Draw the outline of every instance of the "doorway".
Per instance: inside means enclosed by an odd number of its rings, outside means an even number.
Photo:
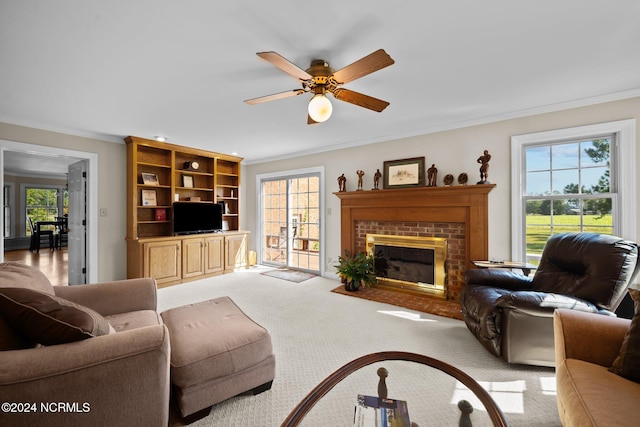
[[[73,251],[69,253],[68,261],[70,265],[74,265],[73,271],[80,269],[81,276],[69,277],[69,284],[97,283],[97,211],[97,167],[98,161],[97,154],[52,147],[21,143],[12,141],[0,140],[0,182],[5,189],[5,169],[9,169],[5,157],[16,155],[41,162],[41,166],[37,170],[45,170],[55,164],[64,164],[66,169],[72,163],[83,164],[85,168],[85,194],[82,198],[83,206],[76,207],[86,213],[82,232],[83,246],[82,251]],[[4,238],[0,240],[0,261],[4,261],[5,240]],[[5,216],[7,214],[6,199],[3,203],[2,216],[3,224],[6,225]],[[26,222],[26,216],[14,214],[14,221]],[[3,237],[7,235],[5,226],[5,233]],[[17,226],[22,228],[22,223]],[[91,194],[95,195],[92,200]],[[11,166],[15,166],[12,161]]]
[[[260,264],[291,268],[322,275],[322,245],[323,241],[321,200],[323,200],[322,187],[322,173],[318,170],[306,170],[268,176],[259,177],[260,210],[259,228],[260,232]]]

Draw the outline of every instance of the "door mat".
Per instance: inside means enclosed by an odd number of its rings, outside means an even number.
[[[299,271],[288,269],[277,269],[260,273],[260,274],[285,280],[298,283],[317,276],[315,274]]]
[[[460,304],[454,301],[443,300],[402,292],[390,290],[373,286],[364,288],[351,292],[344,290],[344,284],[332,290],[333,292],[345,295],[393,305],[417,311],[460,320],[463,320]]]

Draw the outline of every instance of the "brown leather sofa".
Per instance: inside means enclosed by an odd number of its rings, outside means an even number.
[[[154,279],[135,279],[79,286],[52,286],[47,278],[38,270],[19,263],[1,263],[0,268],[0,285],[4,307],[0,312],[0,402],[4,405],[0,414],[0,426],[166,426],[169,418],[170,376],[170,343],[168,331],[156,309],[156,284]],[[105,334],[62,344],[36,345],[24,339],[24,331],[16,330],[15,323],[9,323],[7,304],[9,291],[16,292],[26,293],[22,289],[34,290],[50,306],[58,302],[57,297],[93,310],[106,319],[113,329],[106,329]],[[12,312],[23,307],[13,299]]]
[[[487,350],[507,362],[551,367],[555,366],[553,323],[554,309],[563,308],[611,316],[626,294],[628,288],[639,269],[637,244],[614,236],[591,233],[566,233],[552,236],[545,247],[536,274],[532,277],[502,269],[470,269],[465,272],[466,285],[461,292],[460,302],[465,322],[468,328]]]
[[[640,401],[640,384],[613,373],[609,369],[618,355],[624,338],[630,326],[631,320],[607,316],[601,316],[572,310],[560,309],[555,311],[554,318],[555,335],[557,402],[560,419],[564,427],[606,426],[627,427],[638,426],[637,405]]]

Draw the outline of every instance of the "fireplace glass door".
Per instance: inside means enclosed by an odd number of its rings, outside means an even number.
[[[262,240],[261,263],[319,273],[320,235],[320,174],[311,173],[303,175],[262,180]]]

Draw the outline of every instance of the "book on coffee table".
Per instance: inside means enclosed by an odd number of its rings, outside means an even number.
[[[354,427],[385,427],[411,425],[408,412],[407,402],[402,400],[381,398],[364,395],[358,395],[354,418]]]

